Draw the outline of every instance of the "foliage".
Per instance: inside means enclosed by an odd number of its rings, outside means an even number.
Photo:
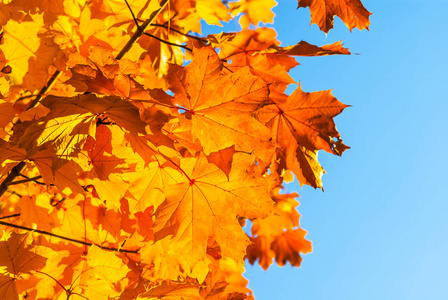
[[[255,26],[273,21],[274,0],[246,0],[230,1],[210,0],[150,0],[64,0],[0,1],[0,170],[1,222],[3,233],[0,243],[0,299],[253,299],[242,275],[245,259],[267,269],[275,258],[277,264],[299,266],[302,254],[312,250],[299,223],[297,195],[281,193],[283,183],[295,175],[300,183],[321,189],[324,170],[316,159],[319,149],[339,156],[348,148],[342,141],[332,119],[346,107],[327,91],[306,93],[299,86],[289,97],[285,93],[286,86],[295,82],[287,72],[297,65],[295,56],[315,56],[351,53],[339,42],[319,47],[303,42],[282,48],[273,29]],[[369,13],[358,0],[298,0],[299,7],[310,7],[312,18],[326,33],[332,27],[334,15],[340,16],[349,28],[367,28]],[[201,20],[216,25],[238,17],[243,31],[201,36]],[[247,219],[252,224],[250,236],[242,229]]]

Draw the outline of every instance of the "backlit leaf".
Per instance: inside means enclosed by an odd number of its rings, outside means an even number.
[[[184,178],[178,183],[166,189],[166,199],[156,211],[154,228],[156,240],[172,234],[175,242],[179,244],[185,260],[192,266],[205,257],[207,241],[210,237],[214,238],[220,246],[224,257],[229,257],[240,262],[245,252],[245,242],[246,238],[239,225],[237,217],[241,216],[249,218],[264,217],[271,209],[271,201],[267,194],[266,186],[261,180],[246,177],[244,171],[236,170],[231,172],[228,180],[223,172],[212,164],[208,164],[204,156],[197,159],[190,159],[180,166],[185,173]],[[234,161],[234,166],[241,167],[248,164],[248,158],[240,154]]]
[[[324,150],[330,153],[340,155],[348,148],[342,141],[334,123],[333,118],[340,113],[347,107],[331,95],[331,91],[325,91],[310,93],[303,92],[300,86],[283,102],[266,106],[257,112],[257,119],[271,129],[271,133],[281,148],[278,152],[278,157],[285,168],[293,171],[301,184],[308,184],[314,187],[322,187],[321,178],[324,172],[317,160],[317,150]]]
[[[208,48],[197,50],[194,61],[185,68],[173,66],[169,75],[170,83],[170,89],[174,91],[175,95],[174,101],[179,105],[179,111],[185,113],[186,119],[179,119],[188,123],[192,122],[192,135],[198,138],[202,145],[205,153],[209,154],[235,145],[235,150],[250,152],[255,151],[255,155],[263,157],[270,146],[266,129],[251,116],[250,112],[261,106],[267,99],[267,86],[261,79],[252,75],[247,67],[232,74],[224,76],[221,72],[222,64],[215,52]]]
[[[363,29],[367,29],[370,23],[369,18],[371,14],[362,4],[360,0],[298,0],[298,8],[303,7],[309,7],[311,12],[311,22],[317,24],[323,32],[328,33],[333,27],[334,16],[338,16],[345,24],[351,30],[355,27],[361,30]]]

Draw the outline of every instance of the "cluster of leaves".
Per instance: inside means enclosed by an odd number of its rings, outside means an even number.
[[[339,42],[319,47],[304,42],[281,48],[274,30],[256,26],[261,22],[272,22],[275,0],[149,0],[13,0],[0,2],[0,168],[1,226],[3,233],[0,242],[0,299],[253,299],[242,275],[245,259],[267,269],[274,259],[279,264],[301,265],[300,253],[311,252],[311,246],[299,224],[297,194],[281,194],[282,184],[295,176],[302,183],[321,189],[323,169],[316,158],[320,149],[340,156],[346,149],[332,119],[346,107],[327,91],[307,93],[298,88],[289,96],[284,93],[288,85],[296,82],[287,73],[298,64],[294,56],[317,56],[350,53]],[[334,15],[338,16],[350,27],[367,28],[369,13],[358,0],[298,0],[299,7],[310,7],[312,20],[326,32],[332,27]],[[216,25],[237,17],[244,30],[201,37],[201,20]],[[247,219],[251,221],[251,235],[246,234],[242,227]]]

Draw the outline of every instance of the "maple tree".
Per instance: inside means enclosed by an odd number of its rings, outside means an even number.
[[[323,169],[316,158],[319,149],[339,156],[348,148],[342,141],[332,119],[346,107],[327,91],[307,93],[300,86],[289,96],[284,93],[288,85],[296,82],[287,72],[297,65],[295,57],[351,54],[340,42],[317,47],[304,41],[281,48],[274,29],[257,25],[273,21],[274,0],[171,0],[64,0],[0,1],[0,194],[1,200],[0,223],[3,233],[0,242],[0,299],[253,299],[243,275],[245,259],[266,269],[273,263],[300,266],[302,254],[312,250],[299,223],[297,193],[282,194],[283,185],[295,175],[299,183],[322,189]],[[368,28],[370,14],[358,0],[298,0],[298,7],[309,7],[313,21],[326,33],[332,28],[334,15],[339,16],[349,28]],[[201,20],[216,25],[239,17],[242,31],[201,36]],[[251,225],[250,235],[242,229],[247,220]]]

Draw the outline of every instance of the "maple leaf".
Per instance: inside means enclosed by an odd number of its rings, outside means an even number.
[[[59,225],[59,220],[55,220],[54,215],[50,213],[49,207],[42,207],[42,203],[37,203],[36,195],[32,195],[30,196],[22,196],[20,203],[20,216],[23,221],[22,225],[31,227],[35,224],[39,224],[39,228],[43,230],[51,231],[54,227]],[[39,195],[39,202],[41,202],[44,194],[42,191]],[[50,204],[50,198],[47,194],[48,205],[52,208]]]
[[[155,210],[165,199],[165,192],[166,187],[176,183],[182,176],[181,172],[173,165],[169,162],[165,162],[157,160],[152,162],[142,170],[136,170],[136,172],[128,172],[122,175],[122,178],[131,182],[129,187],[129,191],[133,196],[128,198],[130,208],[134,212],[144,211],[146,208],[152,206]]]
[[[260,217],[265,217],[271,206],[271,201],[267,194],[267,190],[262,180],[247,177],[245,173],[240,168],[248,165],[250,159],[241,154],[234,158],[233,167],[239,166],[239,168],[232,168],[228,181],[225,174],[214,165],[207,163],[205,156],[198,159],[184,159],[180,167],[186,173],[182,181],[166,189],[166,200],[156,209],[154,229],[156,241],[173,233],[173,242],[177,243],[184,254],[184,259],[192,266],[205,257],[207,241],[212,236],[220,246],[223,257],[231,257],[237,261],[241,261],[247,245],[247,238],[238,223],[237,216],[241,216],[249,218]]]
[[[119,207],[119,201],[124,195],[129,186],[130,185],[119,178],[117,175],[126,171],[126,170],[130,171],[126,161],[124,158],[116,156],[113,150],[117,149],[118,152],[119,147],[112,149],[112,131],[106,126],[102,125],[97,127],[96,132],[95,140],[90,136],[84,146],[84,149],[88,150],[89,161],[89,165],[93,168],[87,175],[92,182],[100,198],[114,204],[115,206]]]
[[[240,19],[240,23],[243,28],[248,28],[250,23],[256,26],[261,22],[266,23],[272,23],[274,18],[274,14],[271,10],[278,3],[274,0],[239,0],[238,2],[229,2],[230,9],[233,15],[236,15],[240,13],[245,13]]]
[[[156,90],[145,90],[142,85],[135,81],[131,76],[134,73],[137,66],[127,59],[119,61],[114,59],[112,51],[99,47],[90,47],[90,55],[88,59],[77,53],[71,54],[67,63],[70,68],[71,73],[71,77],[66,83],[74,86],[77,92],[83,92],[88,91],[103,95],[117,96],[134,101],[171,104],[169,95],[164,96]]]
[[[65,99],[58,102],[51,103],[51,97],[46,99],[47,105],[52,111],[43,118],[38,120],[31,125],[28,125],[24,133],[19,140],[19,144],[22,148],[27,149],[28,155],[35,154],[40,149],[44,149],[47,145],[55,148],[55,154],[59,157],[68,157],[75,154],[81,147],[88,135],[94,135],[96,116],[90,111]]]
[[[0,265],[4,268],[2,272],[5,274],[18,275],[24,273],[30,273],[30,271],[39,269],[45,266],[45,259],[39,255],[31,251],[32,247],[27,240],[28,236],[27,234],[22,234],[12,233],[10,234],[4,233],[0,241]]]
[[[196,0],[196,10],[200,17],[205,20],[209,24],[222,26],[219,21],[229,21],[230,17],[228,9],[222,2],[221,0]]]
[[[81,95],[73,98],[55,97],[48,97],[42,101],[43,105],[51,109],[51,112],[43,118],[38,120],[31,125],[27,125],[26,129],[19,141],[19,145],[27,150],[29,156],[39,151],[47,148],[54,149],[56,158],[60,160],[67,160],[75,156],[82,148],[88,136],[95,137],[96,125],[97,120],[100,116],[111,119],[119,126],[127,130],[135,137],[146,134],[145,128],[146,124],[140,120],[138,109],[130,103],[117,97],[105,98],[98,98],[93,95]],[[145,138],[143,142],[150,142]],[[151,150],[149,145],[146,151]]]
[[[104,281],[104,283],[109,285],[118,281],[126,277],[126,274],[130,271],[128,267],[124,264],[122,260],[115,255],[114,253],[103,250],[96,246],[91,246],[86,257],[87,262],[90,268],[92,268],[96,278]]]
[[[185,264],[181,256],[178,255],[174,248],[175,245],[170,241],[170,237],[166,237],[156,242],[148,242],[141,248],[139,252],[142,258],[141,262],[147,265],[142,275],[146,279],[156,282],[162,278],[171,280],[175,280],[180,277],[184,277],[185,269],[189,271],[189,266]]]
[[[43,20],[41,15],[34,15],[32,21],[24,22],[20,23],[10,19],[7,24],[3,28],[3,45],[0,45],[0,50],[4,53],[7,63],[11,66],[12,70],[11,76],[12,78],[12,83],[19,85],[23,83],[23,80],[29,68],[29,61],[31,57],[35,57],[41,42],[37,35],[37,34],[43,25]],[[28,87],[24,87],[34,90],[32,86]]]
[[[21,0],[14,0],[16,1],[11,1],[9,6],[14,7],[21,10],[27,14],[34,14],[44,12],[43,18],[46,25],[50,25],[56,20],[58,16],[64,14],[64,5],[60,1],[54,0],[37,0],[33,1]]]
[[[179,118],[181,122],[192,123],[192,130],[193,138],[197,138],[200,142],[206,155],[235,145],[235,151],[255,152],[257,157],[265,157],[270,145],[268,141],[269,137],[266,129],[251,116],[251,112],[262,105],[267,99],[268,92],[267,85],[260,79],[252,75],[249,69],[245,68],[230,75],[222,75],[221,70],[223,66],[217,54],[210,48],[196,49],[194,59],[186,68],[172,66],[169,76],[170,88],[175,94],[174,102],[178,104],[178,110],[185,112],[187,118]]]
[[[311,252],[311,243],[304,238],[306,234],[305,230],[298,228],[300,229],[288,230],[286,231],[276,238],[271,247],[276,254],[275,258],[279,266],[283,266],[288,260],[292,266],[300,266],[302,259],[299,252],[306,253]]]
[[[68,287],[69,290],[73,285],[73,276],[80,264],[84,263],[86,254],[85,247],[73,244],[67,244],[59,240],[55,241],[50,238],[47,239],[40,239],[39,253],[47,259],[45,267],[37,274],[41,279],[41,280],[36,287],[38,291],[36,298],[40,296],[43,298],[51,298],[60,293],[67,297],[66,290],[62,289],[62,287]]]
[[[4,26],[8,21],[12,19],[15,20],[19,20],[23,18],[24,12],[22,12],[22,5],[17,5],[13,2],[14,3],[6,3],[2,1],[0,4],[0,26]],[[1,40],[0,38],[0,42],[1,44]]]
[[[122,282],[126,280],[126,276],[130,269],[123,263],[121,259],[111,252],[106,251],[94,245],[90,247],[86,256],[77,262],[74,272],[74,280],[70,287],[70,293],[77,295],[82,295],[91,299],[108,299],[108,297],[116,297],[123,291]]]
[[[42,269],[45,265],[47,259],[32,251],[34,246],[28,239],[28,234],[8,233],[4,232],[0,240],[0,266],[2,267],[0,270],[0,289],[2,299],[18,299],[18,290],[22,290],[18,286],[24,284],[31,278],[27,275],[34,271]]]
[[[236,152],[233,146],[216,152],[211,153],[207,158],[209,162],[214,164],[222,170],[228,178],[231,168],[233,160],[233,156]]]
[[[301,185],[308,184],[314,187],[322,187],[321,177],[324,171],[317,161],[317,150],[324,150],[330,153],[341,155],[348,147],[343,144],[339,134],[336,129],[333,118],[341,112],[348,105],[344,105],[331,95],[331,91],[325,91],[310,93],[302,92],[300,85],[284,102],[272,104],[264,107],[257,111],[257,119],[271,129],[271,133],[278,144],[281,148],[277,151],[282,167],[279,171],[279,175],[283,169],[288,169],[293,171],[297,177]]]
[[[241,299],[254,300],[251,290],[247,288],[248,281],[242,275],[244,268],[243,264],[237,262],[231,259],[223,259],[219,261],[219,265],[225,278],[225,281],[229,284],[226,288],[226,294],[228,294],[228,299],[234,299],[236,300]]]
[[[301,260],[300,252],[307,253],[311,251],[311,243],[304,238],[306,231],[297,227],[299,226],[299,214],[296,209],[299,203],[294,198],[298,196],[298,193],[286,194],[279,194],[279,187],[271,191],[271,196],[275,202],[274,209],[275,214],[263,219],[257,219],[253,220],[251,229],[252,235],[251,239],[254,243],[249,246],[247,250],[247,258],[252,265],[258,259],[261,266],[266,270],[272,263],[272,259],[275,258],[278,265],[284,265],[288,260],[292,266],[300,266]]]
[[[370,23],[369,18],[371,14],[362,4],[360,0],[298,0],[298,8],[303,7],[309,7],[311,12],[311,22],[317,24],[323,32],[328,33],[333,27],[334,16],[337,14],[351,31],[355,26],[361,30],[366,28],[367,30]]]
[[[13,277],[8,276],[6,275],[0,274],[0,293],[2,296],[2,300],[10,299],[11,300],[19,300],[16,283]]]
[[[210,264],[210,270],[205,279],[202,286],[199,290],[199,294],[205,299],[210,299],[208,300],[216,299],[220,299],[224,298],[224,294],[225,290],[229,284],[226,279],[223,273],[219,268],[219,263],[214,262],[213,264]]]
[[[55,163],[54,151],[48,150],[42,150],[31,156],[27,158],[34,162],[40,173],[45,183],[48,185],[54,184],[62,190],[67,187],[74,192],[84,194],[84,190],[79,183],[77,176],[77,172],[81,171],[79,166],[75,163],[73,161],[69,161],[58,159],[57,158]]]

